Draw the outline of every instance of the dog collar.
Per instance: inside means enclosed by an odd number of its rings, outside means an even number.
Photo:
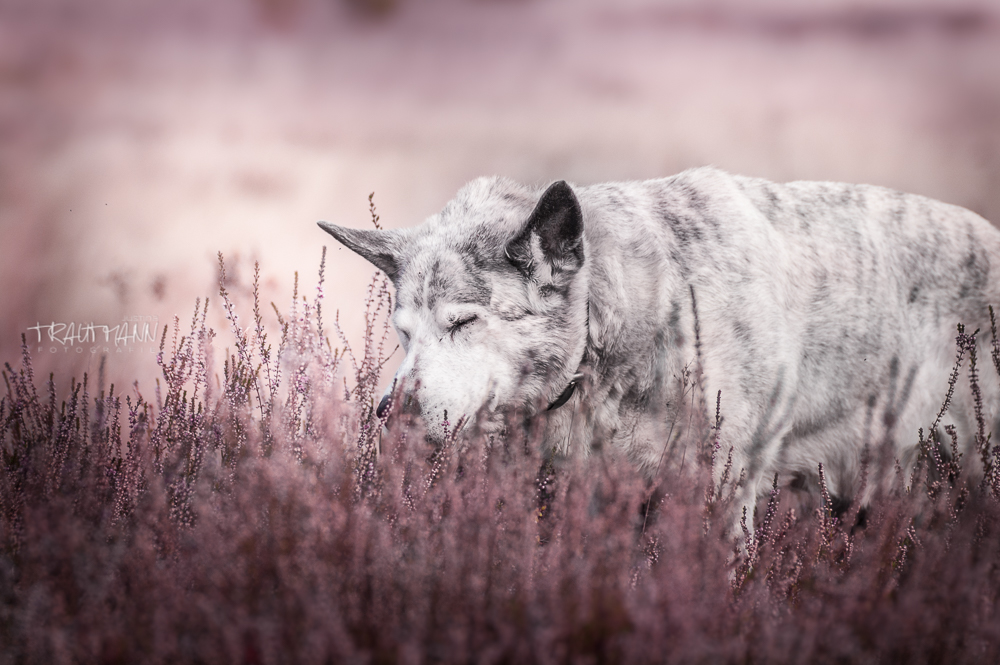
[[[576,373],[571,379],[568,385],[556,399],[547,406],[547,411],[552,411],[564,405],[572,396],[579,382],[583,378],[583,373]]]
[[[567,386],[557,398],[549,404],[546,410],[551,411],[563,406],[573,395],[577,386],[583,377],[583,373],[578,371],[571,379]],[[590,320],[590,302],[588,297],[586,304],[586,320],[585,324],[587,333],[587,345],[589,348],[590,342],[589,324]],[[586,357],[586,348],[584,352],[584,357]],[[582,361],[579,369],[582,368]]]

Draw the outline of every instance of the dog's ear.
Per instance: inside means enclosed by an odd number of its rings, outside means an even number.
[[[524,272],[530,272],[539,259],[544,260],[554,272],[575,270],[582,266],[584,258],[583,241],[583,217],[580,205],[571,187],[564,181],[558,181],[549,186],[543,194],[527,222],[525,228],[506,248],[506,253],[511,262]]]
[[[318,225],[344,245],[364,258],[381,270],[394,282],[402,267],[403,245],[399,232],[383,230],[371,230],[351,229],[320,221]]]

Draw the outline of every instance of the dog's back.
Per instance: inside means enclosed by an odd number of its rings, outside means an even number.
[[[928,430],[942,404],[956,355],[957,323],[979,333],[980,381],[988,427],[996,420],[1000,391],[989,353],[989,304],[1000,305],[1000,281],[990,272],[1000,265],[1000,232],[973,212],[929,199],[873,186],[798,181],[782,185],[699,168],[668,179],[582,189],[580,200],[595,222],[588,227],[592,256],[606,264],[600,272],[629,285],[640,306],[627,308],[633,320],[620,323],[620,336],[638,338],[619,345],[631,349],[646,347],[655,358],[647,330],[674,330],[668,337],[688,363],[693,355],[694,310],[696,306],[706,393],[714,397],[721,389],[726,441],[733,442],[735,467],[747,469],[752,492],[762,493],[777,473],[786,481],[815,485],[818,465],[824,463],[831,492],[845,498],[857,494],[863,449],[889,440],[904,467],[916,458],[919,427]],[[953,407],[940,424],[955,424],[968,453],[976,431],[973,397],[967,380],[957,385]],[[662,454],[653,438],[630,451],[647,467],[657,463]],[[659,370],[661,375],[678,371],[676,362]],[[631,366],[613,373],[644,374]],[[647,277],[658,263],[660,280]]]

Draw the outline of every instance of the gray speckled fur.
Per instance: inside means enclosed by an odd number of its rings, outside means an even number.
[[[660,180],[572,187],[584,214],[583,266],[578,269],[538,263],[530,275],[514,267],[504,250],[522,231],[543,190],[497,178],[482,178],[469,183],[441,212],[415,228],[395,232],[355,231],[324,224],[325,229],[390,273],[398,291],[394,323],[408,352],[397,374],[416,394],[430,432],[439,434],[445,408],[452,422],[485,408],[480,424],[489,431],[499,430],[511,406],[531,411],[555,398],[578,369],[587,377],[566,406],[547,414],[547,443],[560,455],[588,454],[601,444],[617,446],[649,473],[663,454],[668,425],[678,403],[679,375],[695,361],[695,300],[700,331],[704,393],[712,398],[721,390],[724,443],[733,446],[735,468],[747,471],[744,506],[767,491],[776,472],[781,482],[814,487],[818,463],[825,465],[832,494],[849,499],[857,494],[863,446],[890,437],[904,466],[915,459],[918,426],[929,427],[943,398],[955,354],[956,323],[983,330],[979,355],[987,417],[996,420],[1000,390],[988,362],[988,304],[1000,304],[1000,232],[973,212],[929,199],[871,186],[816,182],[771,183],[702,167]],[[964,375],[945,423],[954,423],[965,443],[972,442],[971,397]],[[476,320],[453,331],[450,326],[471,316]]]

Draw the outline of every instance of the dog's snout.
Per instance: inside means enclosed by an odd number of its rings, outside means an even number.
[[[390,402],[390,394],[385,394],[382,398],[376,410],[376,414],[378,418],[385,418],[387,414],[389,408]]]
[[[392,422],[400,417],[420,416],[420,410],[416,397],[413,392],[398,388],[394,384],[393,389],[383,395],[376,409],[376,416],[385,423],[386,427],[390,427]]]

